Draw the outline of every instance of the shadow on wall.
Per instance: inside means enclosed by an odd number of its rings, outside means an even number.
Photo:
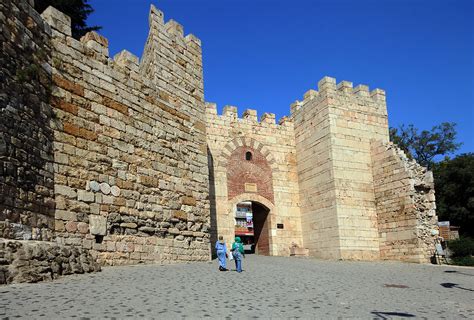
[[[217,229],[216,206],[215,183],[214,166],[214,162],[212,154],[209,148],[207,148],[208,163],[209,177],[209,183],[210,217],[210,231],[211,229],[210,235],[211,251],[212,259],[218,258],[215,249],[215,244],[217,240],[217,234],[218,230]]]
[[[53,119],[53,113],[50,101],[52,89],[51,62],[51,48],[50,37],[43,22],[38,13],[31,9],[27,1],[2,0],[0,11],[2,18],[2,50],[0,50],[0,130],[0,221],[8,220],[14,226],[0,236],[16,239],[50,240],[54,224],[53,140],[53,131],[50,124]]]

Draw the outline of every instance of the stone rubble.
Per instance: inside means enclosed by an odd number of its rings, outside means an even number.
[[[36,282],[56,279],[63,275],[78,274],[101,271],[101,268],[89,251],[81,248],[60,246],[56,243],[44,241],[36,241],[8,240],[0,239],[0,284],[6,284],[26,282]]]

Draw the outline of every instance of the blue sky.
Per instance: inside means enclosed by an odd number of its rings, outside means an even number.
[[[338,82],[344,80],[386,90],[390,126],[396,127],[402,124],[412,124],[421,129],[428,129],[444,121],[457,122],[458,141],[464,143],[458,153],[474,152],[474,0],[438,0],[357,0],[318,1],[314,0],[161,0],[157,1],[135,0],[89,0],[95,11],[89,18],[88,25],[102,25],[100,33],[108,38],[111,56],[125,48],[140,57],[148,32],[148,13],[151,2],[165,13],[165,20],[174,19],[184,26],[185,34],[192,33],[202,40],[203,53],[205,100],[217,103],[220,109],[227,104],[237,106],[240,114],[247,108],[257,109],[260,115],[264,112],[275,112],[278,119],[289,114],[289,105],[311,88],[316,89],[318,81],[325,75],[335,77]]]

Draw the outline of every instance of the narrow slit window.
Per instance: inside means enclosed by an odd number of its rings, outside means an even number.
[[[252,153],[249,151],[247,151],[245,155],[245,159],[248,161],[251,161],[252,159]]]

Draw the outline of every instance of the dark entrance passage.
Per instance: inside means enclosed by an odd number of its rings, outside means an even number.
[[[269,209],[257,202],[252,202],[252,208],[254,215],[254,221],[253,219],[254,226],[255,248],[255,253],[262,255],[269,255],[270,251],[269,236],[269,224],[268,220]]]
[[[269,230],[268,215],[270,210],[266,206],[254,201],[244,201],[237,204],[237,209],[235,215],[235,236],[239,236],[242,240],[246,253],[255,253],[261,255],[269,255],[270,251],[269,236]]]

